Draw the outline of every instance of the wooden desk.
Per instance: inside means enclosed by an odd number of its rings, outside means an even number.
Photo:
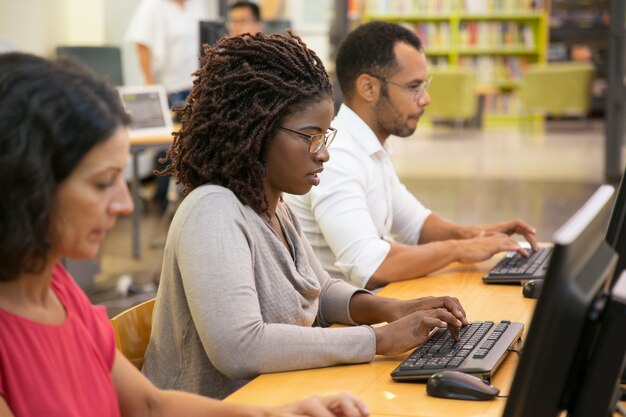
[[[394,357],[377,357],[372,363],[261,375],[228,397],[225,401],[252,404],[276,405],[310,396],[345,391],[353,393],[363,400],[373,416],[397,417],[458,416],[501,416],[504,409],[505,399],[481,402],[440,399],[426,396],[425,383],[398,383],[391,380],[390,373],[406,355]],[[453,295],[459,298],[466,311],[469,320],[508,320],[522,322],[528,327],[536,301],[522,297],[521,286],[483,285],[481,278],[485,271],[495,264],[495,259],[475,266],[455,264],[438,273],[431,276],[389,285],[380,291],[379,295],[403,299],[429,295]],[[508,395],[518,360],[516,353],[511,353],[494,375],[493,384],[501,390],[501,395]]]
[[[141,254],[140,229],[142,210],[139,192],[140,185],[138,165],[139,154],[149,148],[160,147],[164,147],[172,143],[173,138],[171,134],[136,137],[130,136],[130,150],[132,157],[133,164],[131,188],[131,192],[135,209],[133,213],[132,240],[132,251],[134,259],[141,259]],[[177,130],[179,126],[174,129]]]

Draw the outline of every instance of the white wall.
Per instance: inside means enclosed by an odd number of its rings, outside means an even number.
[[[330,52],[329,37],[332,6],[332,0],[291,0],[286,3],[286,18],[292,21],[294,33],[301,37],[310,49],[314,50],[327,68],[329,68],[329,56]]]
[[[20,50],[46,56],[52,56],[55,47],[64,36],[64,30],[66,23],[65,6],[66,0],[22,0],[18,1],[0,0],[0,36]]]
[[[105,25],[104,14],[105,0],[64,0],[65,4],[64,34],[62,41],[68,45],[99,46],[105,44]],[[62,0],[47,1],[53,3],[57,2],[62,3]]]
[[[143,82],[139,70],[133,46],[123,44],[123,38],[133,13],[140,0],[0,0],[0,38],[7,41],[19,50],[51,58],[57,45],[109,45],[122,47],[124,76],[125,84],[139,84]],[[204,0],[211,16],[217,16],[218,4],[217,0]]]
[[[124,43],[124,36],[134,12],[141,0],[107,0],[104,11],[105,31],[105,38],[107,44],[118,46],[122,48],[122,65],[125,85],[139,85],[144,83],[143,78],[140,72],[137,57],[133,46]]]
[[[54,55],[54,48],[59,45],[79,44],[84,45],[102,45],[105,39],[104,20],[104,0],[0,0],[0,37],[12,44],[16,49],[49,57]]]

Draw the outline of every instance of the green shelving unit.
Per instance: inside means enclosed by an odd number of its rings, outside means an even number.
[[[531,2],[527,0],[472,0],[474,9],[469,11],[462,6],[467,3],[459,0],[369,0],[366,4],[363,21],[381,20],[399,23],[412,28],[424,42],[426,54],[432,67],[459,66],[473,67],[477,82],[477,94],[497,96],[484,101],[488,104],[496,103],[493,108],[483,108],[483,126],[523,123],[529,121],[521,115],[516,96],[522,71],[527,64],[546,62],[548,39],[548,4],[533,5],[543,2]]]

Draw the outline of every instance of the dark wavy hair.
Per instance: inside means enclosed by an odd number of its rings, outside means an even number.
[[[3,191],[0,200],[0,282],[15,279],[22,273],[36,273],[41,271],[51,250],[49,236],[51,204],[58,185],[68,176],[92,147],[110,137],[119,126],[128,124],[129,120],[113,87],[78,64],[67,61],[50,61],[31,55],[19,53],[0,54],[0,179]]]
[[[168,152],[171,163],[163,172],[174,174],[183,185],[185,194],[204,184],[217,184],[230,189],[242,203],[249,206],[259,213],[265,213],[268,205],[263,185],[267,149],[283,119],[312,103],[332,98],[332,85],[321,61],[315,53],[306,47],[301,39],[290,32],[286,35],[247,34],[219,40],[215,47],[205,45],[205,54],[201,61],[201,68],[195,73],[197,77],[181,117],[182,128],[174,137],[174,141]]]
[[[387,77],[398,65],[395,59],[394,46],[399,42],[407,43],[419,51],[423,51],[422,43],[414,32],[398,24],[379,21],[372,21],[358,27],[348,35],[341,44],[336,57],[336,71],[339,84],[343,94],[348,97],[352,95],[357,78],[363,73],[371,73]]]

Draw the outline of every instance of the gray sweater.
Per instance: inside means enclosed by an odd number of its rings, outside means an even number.
[[[224,398],[258,374],[328,366],[341,363],[359,363],[371,361],[375,354],[375,335],[369,326],[327,328],[332,323],[355,324],[349,314],[349,300],[358,289],[343,281],[331,279],[319,264],[294,215],[284,203],[279,204],[277,215],[294,257],[287,250],[276,233],[250,208],[241,204],[231,191],[220,186],[206,185],[196,189],[186,197],[177,211],[170,228],[165,249],[161,279],[153,316],[152,333],[145,357],[143,371],[158,387],[193,392],[216,398]]]

